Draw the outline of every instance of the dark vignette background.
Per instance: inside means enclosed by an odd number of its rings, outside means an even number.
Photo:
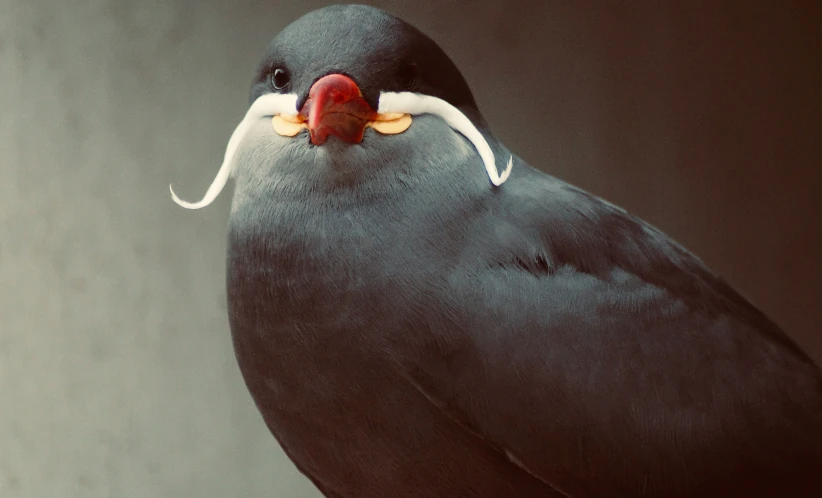
[[[174,497],[317,496],[267,434],[238,375],[230,345],[224,301],[224,248],[230,189],[209,209],[192,213],[174,206],[166,188],[171,181],[185,198],[199,198],[217,170],[228,136],[244,112],[251,74],[267,40],[295,17],[326,2],[313,1],[117,0],[0,0],[0,497]],[[822,261],[819,246],[822,230],[820,2],[664,2],[456,1],[376,2],[419,26],[437,40],[462,68],[497,135],[531,163],[625,207],[658,226],[697,253],[778,322],[817,359],[822,359]]]

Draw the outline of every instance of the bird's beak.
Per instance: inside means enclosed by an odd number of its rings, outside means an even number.
[[[412,120],[410,114],[396,113],[377,113],[363,97],[361,91],[352,79],[342,74],[331,74],[318,79],[310,89],[308,98],[297,115],[291,116],[280,114],[274,116],[272,123],[275,132],[284,136],[295,136],[304,128],[308,128],[312,144],[322,145],[331,134],[348,143],[359,143],[363,139],[365,128],[370,126],[382,134],[396,134],[405,131],[410,125]]]
[[[376,113],[363,97],[359,88],[351,78],[340,74],[331,74],[316,81],[310,89],[308,98],[300,111],[299,115],[306,120],[312,143],[316,145],[322,145],[331,134],[349,143],[358,143],[362,140],[367,123],[375,119]]]

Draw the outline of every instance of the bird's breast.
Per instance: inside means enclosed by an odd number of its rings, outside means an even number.
[[[424,297],[432,295],[431,287],[438,285],[435,267],[425,262],[431,258],[404,228],[377,220],[374,213],[329,210],[285,203],[267,208],[235,206],[230,220],[227,266],[227,290],[231,331],[237,360],[246,383],[270,429],[284,445],[308,451],[321,444],[314,439],[333,425],[335,432],[365,406],[372,406],[397,386],[396,381],[380,380],[387,385],[376,388],[375,379],[383,379],[392,368],[391,343],[417,329]]]
[[[335,209],[307,202],[271,202],[263,209],[260,203],[234,205],[230,219],[227,266],[227,288],[230,322],[238,358],[242,366],[263,357],[266,364],[253,367],[269,369],[292,361],[307,362],[322,361],[323,355],[343,354],[352,359],[381,354],[387,341],[411,328],[434,289],[442,287],[443,273],[438,267],[444,259],[433,254],[433,246],[415,233],[418,229],[413,223],[391,218],[388,210],[377,207],[357,210]]]

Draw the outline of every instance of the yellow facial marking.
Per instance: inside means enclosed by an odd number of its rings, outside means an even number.
[[[296,116],[290,116],[282,114],[273,116],[272,121],[272,125],[275,132],[281,136],[290,137],[296,136],[302,130],[307,128],[306,124]]]
[[[367,125],[373,128],[378,132],[382,134],[398,134],[407,130],[410,126],[412,122],[412,118],[410,114],[389,113],[380,115],[377,120],[371,122]]]
[[[377,119],[366,124],[380,133],[388,135],[401,133],[407,130],[410,126],[412,122],[412,118],[410,114],[396,113],[387,113],[378,115]],[[279,114],[272,117],[272,126],[275,132],[280,135],[286,137],[293,137],[299,134],[303,130],[308,128],[306,122],[300,115],[293,115]]]

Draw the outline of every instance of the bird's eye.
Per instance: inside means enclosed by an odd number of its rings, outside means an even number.
[[[271,83],[274,88],[278,90],[282,90],[289,82],[290,78],[288,74],[285,70],[280,68],[276,68],[269,76]]]
[[[403,66],[400,70],[398,76],[398,80],[401,86],[405,89],[412,89],[417,85],[418,71],[417,67],[415,63],[410,63]]]

